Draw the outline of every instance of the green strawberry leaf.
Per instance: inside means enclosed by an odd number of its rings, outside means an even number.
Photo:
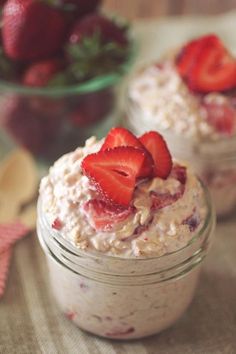
[[[128,56],[129,52],[129,46],[122,46],[114,42],[103,43],[99,31],[98,31],[92,36],[83,38],[82,43],[68,45],[66,48],[70,63],[71,63],[67,69],[67,75],[72,80],[76,82],[80,81],[84,81],[91,78],[116,71],[116,73],[119,69],[119,66],[125,61]]]

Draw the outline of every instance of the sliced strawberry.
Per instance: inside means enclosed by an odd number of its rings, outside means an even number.
[[[191,68],[187,81],[189,87],[194,91],[205,93],[216,91],[223,91],[231,89],[236,86],[236,61],[233,57],[223,45],[220,40],[216,37],[217,38],[212,38],[202,46],[201,50],[196,59],[195,64]]]
[[[176,58],[176,66],[179,73],[183,78],[187,77],[187,76],[191,70],[193,65],[196,63],[198,56],[204,46],[209,42],[213,41],[218,40],[217,36],[213,35],[208,35],[201,37],[198,39],[193,40],[187,43],[181,50],[178,54]]]
[[[204,103],[203,106],[206,110],[207,114],[207,120],[216,130],[219,133],[231,136],[234,132],[236,127],[236,110],[229,104],[223,103],[225,104],[209,103]]]
[[[97,189],[103,196],[117,204],[128,206],[132,199],[136,181],[139,176],[146,156],[145,151],[137,148],[129,147],[115,147],[115,148],[88,155],[88,156],[83,159],[81,167],[84,173],[97,187]]]
[[[142,144],[137,137],[128,130],[124,128],[120,127],[115,127],[110,130],[101,148],[102,152],[103,151],[109,148],[112,148],[120,146],[130,146],[139,148],[143,149],[143,144]]]
[[[84,204],[84,209],[86,213],[92,221],[92,224],[96,230],[109,231],[113,229],[115,224],[125,220],[135,210],[131,207],[127,208],[123,208],[110,204],[103,200],[97,199],[92,199]]]
[[[154,175],[164,179],[166,179],[169,175],[171,171],[172,167],[172,158],[166,143],[163,137],[158,133],[154,131],[149,131],[151,132],[146,133],[139,138],[139,139],[152,156],[154,163]]]
[[[146,151],[146,158],[140,174],[140,177],[147,177],[152,175],[154,162],[151,155],[150,154],[146,149],[144,146],[136,136],[128,130],[124,128],[120,127],[116,127],[111,129],[106,138],[103,145],[102,144],[101,150],[103,151],[107,149],[116,147],[121,146],[129,146],[138,148],[143,149]]]
[[[145,156],[144,162],[140,172],[139,177],[142,178],[153,177],[154,165],[154,161],[150,153],[144,148]]]

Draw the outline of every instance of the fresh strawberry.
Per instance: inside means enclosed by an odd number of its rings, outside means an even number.
[[[101,148],[102,152],[103,151],[107,149],[116,147],[121,146],[129,146],[138,148],[143,149],[146,151],[146,157],[144,161],[144,164],[140,173],[140,177],[148,177],[152,175],[154,162],[151,155],[150,154],[139,140],[139,139],[134,136],[130,131],[124,128],[120,127],[116,127],[111,129],[106,138]]]
[[[63,69],[63,64],[61,60],[57,59],[49,59],[43,61],[37,62],[28,67],[23,76],[23,81],[22,79],[23,84],[30,86],[37,87],[42,87],[47,86],[49,82],[53,79],[54,75],[56,74]]]
[[[220,39],[215,35],[207,35],[191,42],[184,47],[180,55],[178,55],[176,60],[177,68],[180,74],[186,82],[190,89],[197,92],[206,93],[214,91],[223,91],[231,89],[236,86],[236,61],[235,59],[224,46]]]
[[[198,58],[198,56],[202,49],[206,46],[208,42],[218,40],[216,36],[212,34],[213,35],[207,35],[191,41],[186,44],[180,51],[177,55],[176,60],[176,66],[179,73],[183,78],[187,77],[191,70],[193,65],[195,65]]]
[[[120,127],[116,127],[111,129],[107,135],[105,140],[101,148],[102,152],[103,151],[109,148],[112,148],[120,146],[130,146],[140,148],[144,148],[143,144],[128,130],[124,128]]]
[[[205,109],[207,113],[207,120],[211,126],[212,125],[216,130],[216,131],[224,135],[228,135],[230,136],[234,134],[236,127],[236,109],[231,106],[230,104],[224,103],[216,103],[212,102],[214,103],[204,103],[203,106]]]
[[[86,213],[92,221],[93,226],[97,230],[105,231],[112,230],[116,224],[125,220],[130,216],[133,211],[132,207],[127,208],[123,208],[112,205],[103,200],[97,199],[92,199],[84,204],[84,209]]]
[[[3,8],[3,19],[2,37],[4,49],[8,57],[14,60],[39,60],[54,55],[61,47],[64,41],[67,30],[67,25],[62,11],[50,6],[43,1],[31,0],[7,0]]]
[[[117,72],[119,70],[120,66],[127,58],[130,49],[128,45],[127,32],[127,26],[125,27],[117,24],[111,20],[99,14],[90,14],[79,20],[75,24],[68,38],[68,44],[66,48],[67,57],[70,64],[67,70],[67,76],[69,79],[73,78],[77,81],[83,81],[105,74]]]
[[[117,25],[111,20],[99,14],[90,14],[85,17],[81,20],[78,20],[75,24],[70,34],[69,39],[70,44],[74,44],[81,43],[84,38],[89,37],[93,37],[97,33],[99,33],[102,42],[105,43],[115,42],[116,43],[123,46],[127,45],[127,38],[124,30]]]
[[[197,91],[204,93],[215,91],[223,91],[231,89],[236,86],[236,60],[228,51],[223,45],[219,39],[210,42],[203,48],[198,57],[197,62],[192,69],[188,79],[188,85],[192,90]]]
[[[118,147],[107,150],[88,155],[82,162],[82,169],[84,173],[97,187],[97,189],[103,196],[117,204],[125,206],[129,206],[133,196],[136,180],[139,176],[145,159],[145,151],[131,147]]]
[[[146,133],[139,138],[139,139],[152,156],[154,163],[154,175],[164,179],[166,179],[169,175],[171,171],[172,167],[172,158],[166,143],[163,137],[158,133],[154,131],[149,131],[151,132]]]

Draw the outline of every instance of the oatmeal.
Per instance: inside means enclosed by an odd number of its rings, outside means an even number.
[[[167,180],[156,178],[139,184],[134,194],[133,209],[123,213],[116,224],[117,215],[113,215],[113,224],[111,229],[96,228],[88,202],[92,199],[100,200],[95,188],[90,182],[87,176],[83,175],[81,171],[81,162],[85,156],[100,149],[102,142],[91,138],[86,143],[85,148],[79,148],[73,152],[66,155],[59,159],[51,169],[47,177],[42,180],[40,191],[45,212],[52,225],[55,219],[61,220],[62,226],[60,230],[61,236],[68,239],[78,248],[110,254],[124,256],[159,256],[176,250],[185,246],[191,239],[192,233],[188,224],[183,221],[192,215],[196,220],[196,227],[200,228],[206,215],[203,193],[200,183],[192,173],[190,168],[174,163],[172,171]],[[182,181],[178,175],[183,172],[186,183]],[[164,206],[155,206],[156,200]]]

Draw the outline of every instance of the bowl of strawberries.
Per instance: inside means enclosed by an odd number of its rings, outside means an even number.
[[[103,136],[117,120],[117,86],[121,79],[130,67],[134,54],[134,46],[127,23],[123,20],[106,16],[99,11],[102,0],[55,0],[51,1],[43,0],[7,0],[3,3],[1,15],[0,68],[0,128],[15,143],[24,147],[37,156],[49,159],[54,159],[64,153],[73,149],[94,133]]]

